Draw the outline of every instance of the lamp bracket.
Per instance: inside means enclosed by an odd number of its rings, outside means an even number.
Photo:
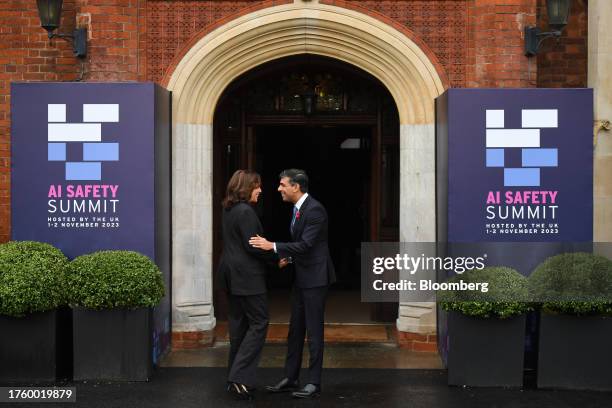
[[[526,26],[524,30],[525,44],[525,55],[529,57],[537,55],[538,51],[542,44],[545,39],[553,37],[559,39],[562,33],[561,30],[557,30],[545,32],[542,32],[539,27],[533,26]]]
[[[537,33],[538,38],[539,37],[543,37],[545,38],[554,36],[555,37],[560,37],[561,35],[561,31],[556,30],[558,31],[543,32]]]
[[[79,28],[74,30],[72,34],[64,33],[56,33],[48,32],[49,39],[56,38],[60,38],[72,44],[75,57],[82,58],[86,57],[87,45],[87,28]]]

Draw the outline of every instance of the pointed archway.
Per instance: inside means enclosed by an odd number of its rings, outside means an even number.
[[[173,331],[199,332],[214,329],[215,321],[212,300],[212,209],[212,175],[213,117],[216,105],[224,89],[238,76],[263,63],[286,56],[308,53],[331,57],[356,66],[370,73],[386,86],[398,107],[400,122],[400,241],[435,242],[435,170],[434,99],[445,90],[445,76],[431,51],[408,30],[400,30],[380,20],[353,10],[311,2],[299,2],[266,8],[239,17],[209,32],[201,32],[180,55],[164,81],[173,96]],[[434,306],[430,304],[401,304],[397,326],[401,331],[430,332],[435,330]]]

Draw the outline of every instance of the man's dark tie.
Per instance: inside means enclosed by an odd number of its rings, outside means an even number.
[[[293,209],[293,214],[290,228],[291,232],[293,232],[293,228],[296,220],[296,215],[298,210],[296,206],[294,206]]]

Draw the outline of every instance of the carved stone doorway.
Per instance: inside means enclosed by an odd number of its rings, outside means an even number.
[[[300,55],[281,59],[260,66],[240,76],[224,92],[215,111],[213,151],[213,265],[217,265],[222,246],[220,230],[220,203],[229,177],[237,168],[253,168],[263,176],[263,197],[257,208],[269,238],[277,241],[288,239],[287,226],[291,216],[291,207],[281,202],[276,190],[279,172],[288,167],[304,168],[311,178],[311,193],[327,207],[330,219],[330,249],[338,274],[338,281],[330,292],[326,321],[337,323],[367,323],[396,321],[398,308],[397,303],[364,304],[360,303],[360,243],[370,241],[399,241],[399,116],[393,98],[382,84],[366,72],[334,59],[312,55]],[[271,321],[282,322],[289,318],[282,308],[282,299],[288,296],[292,278],[285,271],[270,271]],[[216,290],[213,296],[216,319],[225,320],[227,311],[224,295]]]

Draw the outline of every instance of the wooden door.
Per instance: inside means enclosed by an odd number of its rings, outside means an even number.
[[[229,179],[236,170],[245,168],[246,152],[246,136],[242,114],[243,107],[239,99],[224,98],[220,101],[218,107],[213,126],[213,241],[213,304],[216,320],[227,320],[228,309],[226,293],[218,288],[216,269],[218,265],[223,245],[221,226],[222,209],[221,205]]]
[[[371,157],[371,166],[372,182],[370,202],[371,207],[370,216],[371,233],[369,238],[373,242],[399,242],[399,139],[397,135],[399,124],[395,112],[388,107],[389,99],[380,99],[378,106],[377,125],[373,131]],[[371,309],[371,319],[380,322],[392,322],[397,319],[399,305],[395,302],[386,302],[384,303],[373,303]]]

